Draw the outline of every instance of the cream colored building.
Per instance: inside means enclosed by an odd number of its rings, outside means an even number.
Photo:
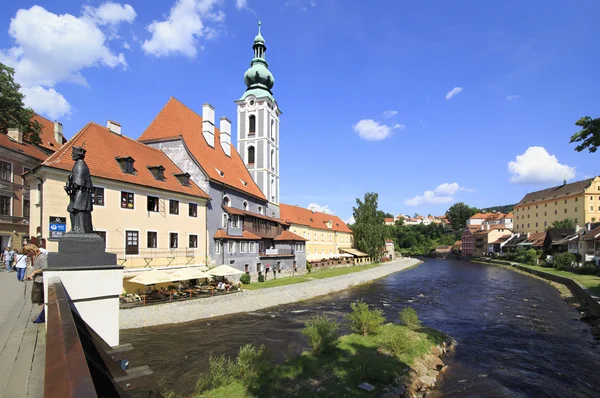
[[[575,225],[582,226],[589,222],[600,222],[600,177],[596,177],[585,180],[546,189],[527,194],[514,208],[514,232],[518,233],[537,232],[543,232],[550,227],[556,221],[567,219],[573,220]]]
[[[307,239],[306,246],[306,256],[307,260],[316,260],[338,256],[340,253],[340,249],[348,249],[353,247],[353,238],[352,231],[348,227],[339,217],[324,213],[313,211],[302,207],[280,204],[281,218],[287,223],[291,224],[290,231],[302,237]]]
[[[94,197],[93,222],[94,228],[105,240],[107,251],[117,254],[118,264],[127,268],[148,267],[157,268],[190,265],[205,265],[207,252],[206,205],[208,196],[162,152],[121,135],[118,125],[109,123],[110,129],[91,123],[86,126],[63,147],[27,176],[31,186],[30,235],[45,241],[47,250],[58,251],[58,240],[56,236],[56,220],[62,216],[66,221],[66,231],[71,230],[67,209],[70,200],[63,189],[73,162],[71,158],[71,148],[86,143],[86,162],[90,169],[95,190]]]

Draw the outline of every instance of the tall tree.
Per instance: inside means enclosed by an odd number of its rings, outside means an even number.
[[[464,228],[468,219],[479,211],[474,207],[470,207],[462,202],[458,202],[450,207],[446,213],[447,218],[451,225],[454,230],[458,230]]]
[[[569,219],[566,219],[562,220],[553,222],[551,226],[552,228],[567,229],[573,229],[575,228],[575,224],[573,220]]]
[[[14,81],[14,69],[0,63],[0,132],[5,133],[10,128],[17,128],[21,130],[23,134],[23,138],[29,142],[36,144],[41,143],[40,132],[42,127],[37,121],[33,120],[34,112],[31,108],[25,108],[23,101],[24,95],[19,91],[21,86]]]
[[[352,227],[355,242],[358,249],[368,254],[377,260],[381,258],[381,249],[385,246],[386,230],[384,223],[385,213],[378,209],[378,193],[366,193],[362,202],[358,197],[356,200],[357,207],[353,207],[353,214],[355,221]]]
[[[588,115],[578,120],[575,124],[583,129],[571,136],[570,143],[580,143],[576,146],[575,150],[579,152],[588,149],[591,153],[595,152],[600,144],[600,118],[591,119]]]
[[[384,213],[384,217],[387,218],[396,218],[392,215],[394,214],[388,213]]]

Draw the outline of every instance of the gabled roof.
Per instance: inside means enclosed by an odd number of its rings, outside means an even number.
[[[260,240],[262,239],[258,236],[247,231],[243,231],[241,236],[232,236],[227,234],[224,229],[220,228],[215,232],[214,239],[220,239],[241,240]]]
[[[593,240],[600,236],[600,226],[596,228],[595,228],[590,231],[585,233],[586,234],[582,236],[581,240],[590,241],[588,240]]]
[[[270,217],[265,215],[260,214],[244,210],[232,207],[221,206],[223,207],[221,208],[229,214],[232,214],[244,216],[248,216],[266,220],[285,225],[289,225],[284,220]]]
[[[298,224],[308,226],[312,228],[326,230],[349,233],[353,231],[337,216],[320,212],[313,211],[305,208],[284,204],[280,204],[280,217],[287,222],[293,224]],[[327,222],[331,220],[331,228],[327,228]]]
[[[231,157],[225,154],[220,144],[220,132],[218,128],[214,127],[215,139],[215,144],[214,148],[208,145],[202,133],[202,117],[172,96],[167,103],[143,133],[138,140],[145,143],[153,142],[170,141],[181,138],[192,155],[208,176],[210,180],[225,184],[231,187],[266,201],[266,198],[254,181],[236,150],[234,145],[231,145]]]
[[[594,180],[594,178],[584,180],[554,187],[529,193],[525,195],[521,201],[517,205],[519,206],[547,200],[555,200],[561,198],[572,196],[584,193],[587,188]]]
[[[112,133],[107,128],[94,123],[89,123],[83,128],[77,134],[44,162],[42,166],[70,171],[74,163],[71,157],[71,147],[76,146],[82,146],[85,141],[86,156],[85,160],[90,170],[92,177],[100,177],[122,182],[186,194],[208,199],[210,197],[190,180],[188,186],[184,186],[174,175],[183,173],[162,151],[150,147],[124,136]],[[116,158],[130,156],[134,158],[135,174],[124,173]],[[164,168],[164,181],[158,181],[147,167],[161,164]]]
[[[288,230],[284,230],[281,234],[274,238],[275,241],[307,241],[307,239],[295,234]]]
[[[388,223],[389,222],[393,223],[395,221],[394,218],[386,218],[385,217],[384,222]]]
[[[41,140],[40,146],[53,152],[54,152],[61,148],[66,141],[62,142],[58,142],[55,140],[54,129],[54,122],[47,119],[38,115],[34,115],[33,119],[38,122],[41,126],[40,136]]]
[[[5,134],[0,134],[0,147],[2,147],[22,154],[29,157],[39,160],[40,162],[46,159],[49,155],[37,146],[24,141],[23,143],[19,143],[13,140]]]
[[[484,219],[484,220],[490,217],[491,214],[489,213],[483,213],[479,212],[481,213],[476,213],[476,214],[470,217],[470,219]]]

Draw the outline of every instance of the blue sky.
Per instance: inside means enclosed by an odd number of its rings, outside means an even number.
[[[262,20],[268,60],[275,79],[273,93],[281,109],[281,201],[304,206],[314,202],[347,220],[357,197],[371,191],[380,193],[380,208],[393,213],[441,214],[456,200],[480,207],[518,202],[526,192],[558,184],[566,176],[570,182],[598,174],[598,154],[576,153],[568,142],[576,120],[585,115],[599,117],[598,43],[600,38],[596,25],[600,2],[582,0],[573,5],[563,1],[506,1],[499,3],[476,1],[388,1],[294,0],[286,1],[226,0],[131,1],[124,3],[19,0],[0,6],[0,61],[15,66],[30,105],[43,115],[61,120],[68,138],[91,120],[103,124],[109,119],[121,122],[125,134],[136,139],[172,95],[200,113],[202,103],[209,102],[216,108],[216,117],[227,116],[235,123],[235,101],[244,91],[243,75],[250,62],[258,14]]]

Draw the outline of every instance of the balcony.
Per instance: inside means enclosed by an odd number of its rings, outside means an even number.
[[[295,254],[294,250],[290,249],[267,249],[264,251],[259,252],[259,257],[269,258],[270,257],[291,257],[295,256]]]
[[[6,215],[0,215],[0,223],[7,224],[28,225],[29,225],[29,218],[27,217],[22,217]]]

